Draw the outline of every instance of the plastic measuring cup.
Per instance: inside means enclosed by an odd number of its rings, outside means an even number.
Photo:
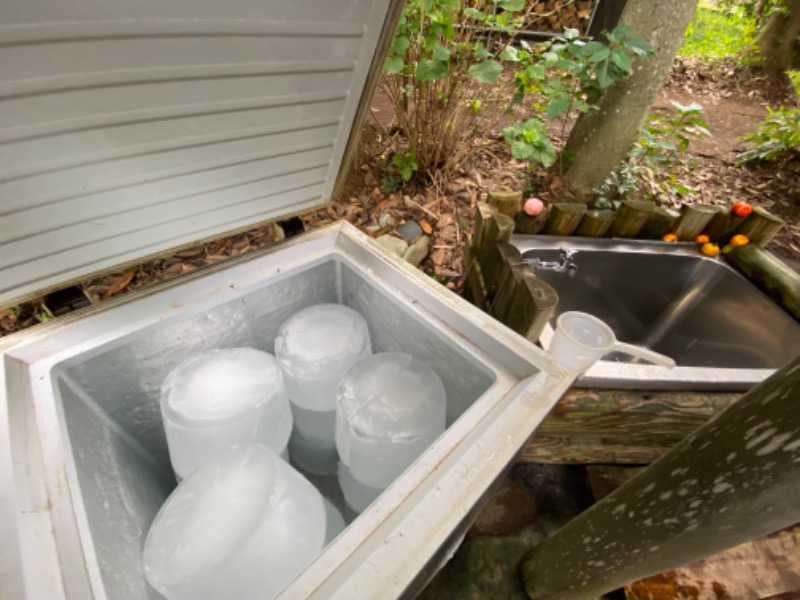
[[[608,325],[592,315],[582,312],[572,311],[561,314],[557,320],[557,326],[548,350],[551,355],[563,365],[575,372],[582,373],[589,369],[601,357],[611,352],[619,352],[631,355],[660,366],[672,369],[677,365],[673,359],[645,348],[617,341],[614,333]]]

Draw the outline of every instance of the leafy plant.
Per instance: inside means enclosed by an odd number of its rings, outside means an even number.
[[[522,0],[408,0],[384,65],[383,90],[393,103],[400,130],[405,135],[409,156],[412,151],[416,159],[402,166],[406,174],[409,167],[425,174],[458,166],[474,148],[473,140],[482,119],[489,130],[508,107],[509,92],[503,89],[503,83],[513,86],[512,109],[527,101],[549,121],[573,110],[586,111],[607,86],[630,73],[633,56],[653,54],[649,42],[632,36],[629,26],[619,26],[607,36],[608,44],[579,36],[577,30],[568,30],[563,36],[532,46],[525,43],[514,44],[515,33],[540,16],[533,13],[533,5]],[[554,151],[546,138],[546,121],[537,117],[504,134],[519,158],[541,164],[551,163]]]
[[[521,104],[526,97],[534,97],[533,107],[545,115],[547,120],[552,121],[572,111],[583,112],[590,110],[605,90],[615,82],[630,75],[633,55],[648,56],[654,54],[651,45],[644,39],[633,36],[631,26],[620,25],[605,35],[608,44],[580,36],[577,30],[569,29],[564,34],[533,48],[524,43],[521,49],[507,48],[502,55],[505,59],[519,66],[515,76],[516,92],[512,99],[512,106]],[[504,129],[504,136],[512,145],[512,154],[515,158],[548,167],[556,161],[556,152],[548,138],[546,121],[535,117],[520,125],[514,125]]]
[[[767,107],[768,117],[759,124],[755,132],[746,135],[739,139],[750,142],[755,145],[740,154],[739,164],[789,159],[800,154],[800,109],[788,109],[782,106],[777,110]],[[789,71],[787,74],[795,89],[796,94],[800,99],[800,71]]]
[[[728,57],[742,54],[755,39],[756,27],[756,20],[752,12],[748,12],[743,4],[732,8],[707,6],[699,5],[688,27],[682,44],[678,52],[679,56],[690,57],[698,57],[705,60]]]
[[[408,182],[417,170],[418,166],[416,162],[416,151],[412,148],[406,153],[395,153],[392,158],[392,164],[396,167],[404,182]]]
[[[685,106],[676,102],[671,102],[676,112],[672,116],[650,115],[640,131],[639,138],[619,167],[612,172],[594,192],[597,196],[595,204],[602,209],[618,205],[621,200],[637,195],[647,198],[662,196],[680,197],[695,191],[680,183],[674,167],[684,162],[684,156],[692,140],[709,134],[709,125],[703,118],[703,107],[695,103]]]

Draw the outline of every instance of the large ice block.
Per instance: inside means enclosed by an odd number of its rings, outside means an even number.
[[[229,348],[205,351],[183,362],[167,376],[162,387],[161,406],[172,465],[179,478],[184,478],[201,465],[221,453],[239,444],[256,442],[264,444],[279,454],[285,453],[292,426],[292,416],[281,371],[274,357],[265,352],[249,348]]]
[[[176,488],[157,515],[145,543],[143,555],[144,573],[149,583],[169,600],[270,600],[311,562],[333,534],[327,530],[329,509],[317,489],[267,447],[251,443],[225,453],[199,468]]]
[[[446,410],[446,393],[440,378],[431,368],[406,353],[387,352],[373,355],[362,360],[346,373],[341,382],[337,394],[336,443],[342,463],[347,466],[352,477],[370,487],[383,489],[402,473],[445,430]]]

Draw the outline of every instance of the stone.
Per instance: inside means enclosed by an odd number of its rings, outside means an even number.
[[[538,513],[532,498],[527,489],[518,483],[508,481],[502,489],[493,495],[478,515],[475,521],[468,532],[468,536],[484,534],[485,535],[508,535],[536,522]]]
[[[405,239],[407,243],[412,244],[423,232],[422,227],[415,221],[408,221],[397,227],[397,233],[401,235]]]
[[[404,240],[391,235],[384,235],[376,238],[376,243],[391,253],[399,257],[403,257],[408,248],[408,244]]]
[[[380,227],[390,227],[394,224],[394,219],[391,214],[386,212],[382,212],[378,218],[378,223]]]
[[[529,527],[509,536],[475,536],[468,539],[461,545],[450,566],[450,578],[454,597],[460,600],[527,600],[518,570],[518,565],[527,552],[543,541],[544,535],[533,527]]]
[[[414,266],[418,266],[425,258],[429,252],[430,244],[430,236],[422,235],[403,253],[403,258],[408,262]]]

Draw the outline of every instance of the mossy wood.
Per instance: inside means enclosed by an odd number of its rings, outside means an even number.
[[[553,314],[558,301],[558,296],[555,290],[548,284],[536,277],[529,264],[524,263],[511,267],[511,285],[508,290],[509,296],[508,300],[503,299],[502,304],[508,306],[506,316],[501,321],[514,331],[534,342],[538,341],[542,331]]]
[[[574,233],[576,236],[582,236],[599,238],[604,236],[616,218],[616,212],[608,210],[589,210],[584,215]]]
[[[726,244],[737,228],[741,226],[746,217],[738,217],[729,211],[722,210],[715,214],[702,233],[708,236],[711,241],[718,244]]]
[[[495,207],[500,213],[513,219],[522,207],[522,191],[493,191],[488,193],[487,201],[490,205]]]
[[[479,263],[474,260],[468,271],[466,276],[463,294],[464,298],[471,303],[482,310],[486,310],[486,298],[487,294]]]
[[[494,293],[489,296],[488,301],[490,314],[499,320],[505,323],[510,305],[505,302],[505,298],[500,304],[504,311],[501,317],[496,311],[497,302],[503,293],[507,297],[513,287],[514,278],[513,280],[512,267],[523,265],[524,261],[520,252],[516,247],[508,243],[501,243],[497,245],[497,250],[501,260],[500,267],[494,283]]]
[[[573,388],[564,395],[537,430],[523,452],[520,460],[528,462],[585,464],[649,464],[733,403],[740,396],[735,393],[709,393],[670,391],[590,390]]]
[[[796,319],[800,322],[800,275],[769,252],[751,243],[743,246],[732,248],[726,255],[729,262],[740,271],[753,283]]]
[[[679,241],[693,241],[708,225],[714,216],[722,210],[719,206],[699,204],[686,204],[682,206],[681,215],[673,230]]]
[[[649,218],[639,232],[638,236],[642,239],[653,239],[660,240],[666,234],[671,232],[680,217],[680,212],[666,207],[656,207],[651,213]]]
[[[772,214],[760,207],[755,207],[750,215],[745,218],[743,223],[735,230],[735,234],[741,234],[747,236],[751,243],[762,247],[769,243],[785,224],[783,220]]]
[[[513,232],[514,223],[511,218],[501,214],[492,206],[490,215],[483,220],[481,245],[475,248],[475,262],[480,265],[486,291],[490,298],[495,294],[500,280],[500,276],[503,266],[503,258],[498,249],[498,244],[508,242]]]
[[[525,556],[520,566],[527,595],[533,600],[574,600],[597,597],[639,578],[667,571],[800,522],[800,502],[796,501],[800,483],[800,411],[797,404],[797,391],[800,387],[800,355],[768,379],[751,390],[721,414],[697,430],[638,475],[577,517]]]
[[[577,203],[560,203],[558,204],[553,204],[549,218],[544,228],[543,233],[548,235],[569,236],[573,234],[587,210],[586,205]]]
[[[617,211],[617,216],[607,233],[607,237],[628,238],[635,238],[648,220],[652,212],[655,208],[655,203],[648,201],[623,201],[620,205]]]
[[[548,207],[536,216],[530,216],[522,211],[517,212],[515,219],[515,230],[517,233],[534,235],[541,233],[548,221],[552,209]]]

